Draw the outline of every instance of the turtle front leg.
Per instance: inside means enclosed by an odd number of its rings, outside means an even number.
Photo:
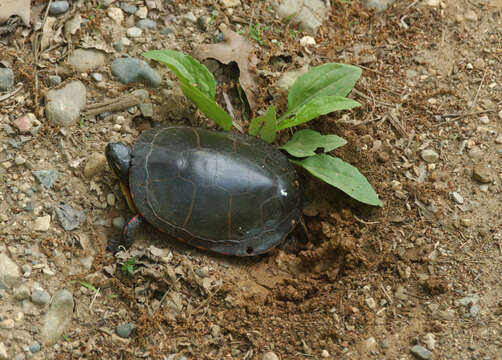
[[[108,240],[107,250],[113,252],[114,254],[121,250],[121,248],[128,249],[132,244],[138,232],[143,228],[147,221],[139,214],[135,214],[127,223],[123,229],[122,234],[113,237]]]

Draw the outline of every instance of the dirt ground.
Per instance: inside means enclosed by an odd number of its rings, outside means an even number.
[[[18,148],[10,147],[6,132],[0,132],[3,155],[22,155],[31,165],[2,166],[0,245],[16,263],[46,264],[53,274],[34,269],[23,281],[30,285],[37,282],[52,295],[63,287],[72,292],[75,306],[71,323],[62,340],[33,354],[26,349],[39,336],[41,320],[49,305],[30,308],[29,312],[6,291],[2,298],[1,320],[12,318],[23,309],[13,329],[0,329],[0,338],[13,358],[58,359],[321,359],[502,359],[502,43],[502,1],[496,0],[432,1],[395,1],[385,12],[377,13],[362,6],[358,1],[332,1],[329,16],[313,36],[317,44],[303,47],[294,25],[275,18],[268,1],[246,1],[253,16],[237,7],[231,16],[222,9],[204,31],[195,25],[186,29],[182,22],[171,23],[175,36],[162,35],[155,29],[124,51],[138,58],[145,50],[171,48],[191,53],[196,44],[212,42],[219,24],[225,22],[233,29],[246,31],[252,24],[263,24],[262,45],[254,42],[258,70],[278,73],[328,62],[343,62],[362,66],[363,74],[351,96],[363,105],[352,111],[333,113],[308,123],[312,129],[344,137],[349,143],[333,153],[358,168],[369,180],[384,203],[382,208],[365,206],[300,171],[301,182],[305,189],[305,218],[309,241],[301,228],[294,233],[299,245],[293,250],[277,249],[263,256],[242,259],[213,255],[167,239],[154,230],[146,231],[130,250],[115,257],[105,250],[107,239],[119,231],[112,226],[112,218],[129,216],[116,179],[107,166],[91,178],[83,172],[90,157],[103,153],[106,143],[119,139],[132,144],[137,135],[152,124],[136,111],[122,111],[108,117],[87,117],[79,124],[63,128],[49,125],[44,114],[44,95],[49,88],[45,78],[56,73],[68,54],[99,32],[109,48],[117,36],[115,26],[94,0],[71,7],[91,24],[59,46],[44,52],[35,65],[29,28],[19,27],[16,32],[0,39],[0,60],[13,69],[22,90],[0,101],[0,119],[3,125],[31,112],[42,123],[41,131]],[[160,89],[148,89],[158,121],[209,125],[176,94],[176,82],[166,96]],[[106,76],[101,87],[86,74],[61,73],[64,83],[77,78],[87,86],[87,104],[101,102],[144,87],[140,84],[124,85],[111,76],[108,65],[99,70]],[[34,232],[31,224],[37,216],[52,214],[60,201],[87,212],[87,221],[75,231],[64,231],[55,219],[46,233]],[[41,207],[38,214],[21,209],[17,190],[25,183],[36,184],[30,170],[56,168],[59,177],[49,191],[33,193],[32,201]],[[209,14],[207,1],[167,1],[157,20],[191,12]],[[274,86],[277,76],[260,76],[259,108],[264,110],[271,98],[282,99]],[[117,325],[130,322],[135,328],[127,339],[116,335]],[[134,274],[129,277],[120,264],[135,257]],[[431,354],[413,355],[416,344],[430,350]],[[122,116],[127,132],[117,131],[117,114]],[[116,205],[107,204],[107,194],[115,194]],[[434,150],[437,159],[424,156],[424,150]],[[162,75],[169,72],[160,65],[151,63]],[[107,65],[118,55],[106,52]],[[94,286],[99,292],[81,285],[83,281]],[[235,108],[240,108],[238,96],[233,96]],[[236,94],[228,84],[229,95]]]

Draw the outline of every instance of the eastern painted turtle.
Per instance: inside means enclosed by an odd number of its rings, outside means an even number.
[[[156,228],[179,240],[197,247],[224,254],[242,256],[254,255],[266,252],[282,241],[298,223],[301,213],[301,203],[299,187],[295,171],[285,155],[259,138],[228,132],[213,131],[199,128],[171,126],[155,128],[142,133],[132,149],[121,143],[109,143],[106,148],[106,155],[110,166],[118,176],[130,208],[136,214],[124,228],[122,241],[125,247],[130,245],[138,228],[145,220]]]

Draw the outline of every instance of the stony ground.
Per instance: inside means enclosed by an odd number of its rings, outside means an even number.
[[[20,1],[8,1],[0,5],[0,346],[0,359],[100,358],[105,359],[311,359],[502,359],[502,176],[502,5],[500,0],[394,1],[385,9],[386,1],[331,1],[329,10],[320,2],[315,16],[302,18],[299,26],[270,1],[88,1],[54,2],[49,13],[46,1],[32,1],[30,9]],[[127,251],[114,256],[105,250],[107,239],[118,232],[129,214],[116,179],[106,164],[103,153],[106,143],[119,140],[131,144],[140,132],[159,122],[214,127],[183,98],[170,71],[157,64],[138,62],[146,50],[167,48],[194,53],[201,44],[222,41],[221,23],[251,40],[259,92],[249,97],[255,111],[263,111],[272,99],[283,110],[285,84],[294,70],[331,61],[361,65],[363,74],[351,96],[363,105],[353,111],[330,114],[308,124],[312,129],[341,136],[349,141],[334,154],[361,169],[385,203],[382,209],[365,206],[300,172],[305,192],[305,230],[296,231],[297,250],[275,250],[264,256],[240,259],[217,256],[184,246],[150,229]],[[225,109],[232,108],[237,121],[245,130],[249,112],[236,89],[238,67],[205,60],[219,81],[218,99]],[[245,63],[252,57],[240,47],[239,59]],[[382,5],[380,13],[365,5]]]

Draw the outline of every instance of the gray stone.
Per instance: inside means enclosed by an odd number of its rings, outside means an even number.
[[[43,326],[40,333],[43,344],[50,346],[57,342],[61,337],[70,324],[73,312],[74,304],[72,293],[64,289],[57,292],[54,296],[48,311],[44,318]]]
[[[168,35],[174,33],[174,30],[171,28],[167,27],[160,29],[160,34],[163,35]]]
[[[118,52],[122,51],[122,49],[123,45],[121,41],[120,41],[113,43],[113,48]]]
[[[41,289],[34,289],[32,290],[31,299],[32,303],[36,304],[37,305],[45,305],[49,304],[50,300],[50,295],[45,291]]]
[[[112,223],[115,228],[121,230],[124,228],[125,224],[125,220],[122,216],[113,218]]]
[[[121,58],[114,60],[110,66],[112,74],[118,77],[122,83],[127,84],[133,82],[144,81],[148,86],[157,88],[159,86],[162,78],[158,73],[149,66],[149,64],[142,60],[131,58]]]
[[[268,352],[263,355],[263,360],[279,360],[279,357],[273,352]]]
[[[144,117],[149,117],[150,119],[153,115],[153,106],[151,103],[148,103],[144,104],[140,104],[139,107],[141,112]]]
[[[196,23],[197,22],[197,18],[196,17],[192,12],[189,12],[184,15],[183,16],[183,20],[186,22],[192,23]]]
[[[46,232],[49,230],[51,221],[51,215],[44,215],[46,216],[37,217],[34,222],[33,225],[32,230],[35,231],[42,232]]]
[[[421,154],[422,159],[427,162],[429,163],[433,163],[437,161],[439,158],[439,154],[433,150],[431,149],[424,149]]]
[[[149,96],[149,92],[145,89],[137,89],[132,92],[133,95],[138,98],[141,102],[145,102],[150,98]]]
[[[77,210],[66,204],[62,203],[55,207],[55,211],[59,221],[61,225],[66,231],[70,231],[75,229],[79,227],[85,222],[86,218],[86,212],[81,211]]]
[[[155,29],[157,28],[157,24],[154,20],[148,19],[142,19],[137,22],[136,26],[141,29]]]
[[[137,7],[124,2],[121,2],[120,4],[120,8],[125,12],[129,14],[134,15],[137,11]]]
[[[36,341],[34,341],[31,345],[30,343],[29,349],[31,353],[36,353],[40,351],[41,349],[41,345]]]
[[[20,280],[21,275],[19,270],[19,266],[14,262],[4,253],[0,253],[0,289],[2,288],[7,289],[15,286]]]
[[[92,49],[77,49],[69,56],[68,60],[69,64],[75,67],[76,70],[81,73],[86,73],[102,66],[105,64],[105,58],[104,54],[100,51]]]
[[[471,304],[476,305],[479,301],[479,295],[475,294],[467,296],[466,296],[456,300],[457,305],[468,306]]]
[[[419,345],[416,345],[411,348],[411,353],[417,357],[417,358],[427,360],[432,358],[432,352],[423,347]]]
[[[65,13],[69,8],[69,3],[66,1],[53,1],[49,8],[49,14],[52,15],[57,15]]]
[[[0,342],[0,360],[6,360],[10,359],[9,355],[8,354],[5,346],[3,342]]]
[[[33,176],[34,176],[39,183],[47,189],[49,189],[55,181],[57,178],[57,173],[54,169],[51,169],[47,170],[36,170],[32,171]]]
[[[129,27],[126,32],[127,36],[131,38],[135,38],[139,37],[143,34],[143,30],[141,28],[135,27]]]
[[[492,174],[490,169],[485,163],[481,163],[476,165],[473,169],[473,174],[472,176],[474,180],[478,181],[483,184],[491,183],[492,179]]]
[[[309,0],[308,2],[297,0],[278,0],[273,3],[279,17],[283,19],[291,17],[291,21],[300,23],[300,30],[313,34],[314,33],[328,14],[328,10],[323,1],[317,0]]]
[[[0,68],[0,91],[4,91],[7,90],[13,86],[14,82],[14,74],[11,68]]]
[[[479,307],[477,305],[473,305],[473,307],[472,305],[469,311],[470,316],[474,318],[475,317],[478,315],[479,311]]]
[[[454,201],[458,203],[459,204],[463,204],[464,202],[464,198],[457,192],[452,192],[451,195]]]
[[[366,7],[371,9],[375,9],[377,12],[381,12],[386,10],[388,7],[390,3],[392,3],[393,0],[367,0],[363,2]]]
[[[116,331],[119,336],[123,338],[128,338],[131,334],[134,329],[134,325],[130,323],[123,323],[118,325]]]
[[[49,91],[46,96],[46,114],[49,121],[52,125],[62,125],[64,126],[76,124],[80,118],[80,112],[86,103],[86,89],[83,83],[79,81],[72,81],[61,89]]]
[[[57,86],[62,83],[62,78],[58,75],[49,75],[47,79],[48,79],[48,82],[50,85]]]
[[[100,82],[104,80],[104,78],[102,74],[100,73],[95,72],[91,74],[91,78],[97,82]]]
[[[16,300],[21,301],[26,299],[30,297],[30,291],[28,287],[24,285],[21,285],[13,291],[13,295]]]

